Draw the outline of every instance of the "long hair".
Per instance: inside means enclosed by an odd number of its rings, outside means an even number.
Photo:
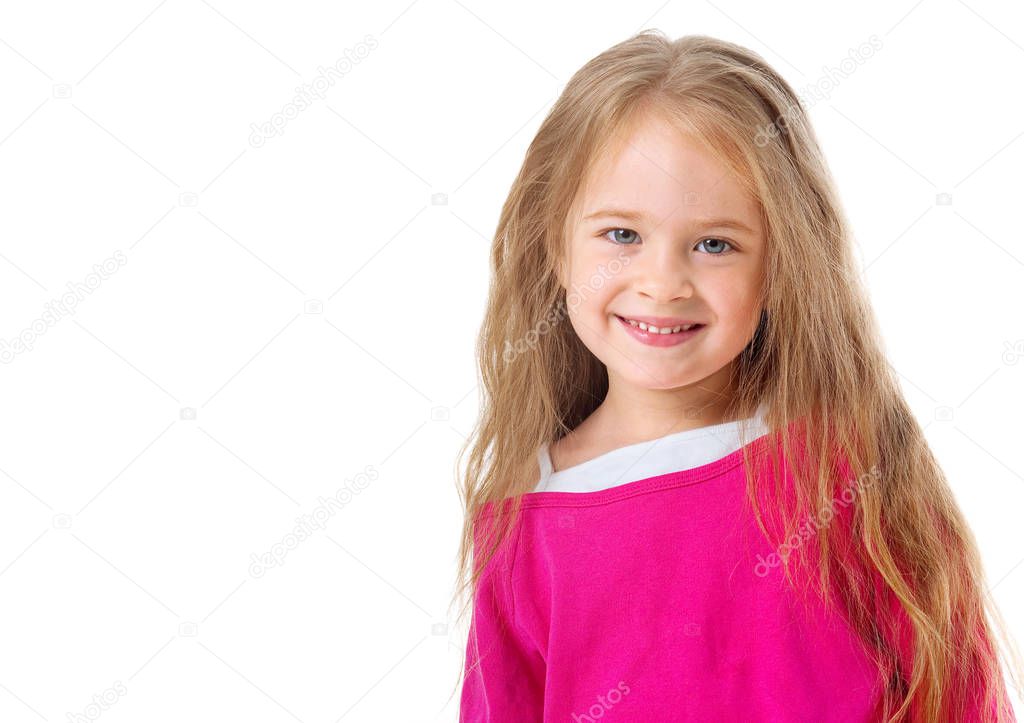
[[[796,93],[761,57],[744,47],[700,34],[670,40],[659,30],[645,30],[601,53],[575,72],[534,137],[500,214],[490,254],[491,285],[477,345],[481,415],[457,458],[459,492],[465,511],[455,596],[465,602],[458,619],[471,607],[481,572],[514,529],[523,496],[537,484],[537,448],[569,433],[601,403],[609,387],[606,368],[582,343],[566,319],[567,296],[556,271],[567,253],[566,232],[582,185],[598,156],[612,148],[644,114],[659,113],[723,161],[758,202],[766,239],[762,317],[752,340],[734,362],[735,395],[729,399],[728,420],[762,406],[772,440],[772,466],[792,471],[792,493],[784,498],[776,482],[777,511],[784,511],[781,529],[766,525],[757,500],[753,462],[744,446],[747,492],[762,532],[790,541],[803,520],[837,499],[837,470],[874,483],[861,485],[847,519],[815,528],[810,543],[785,559],[785,579],[795,583],[788,563],[797,562],[827,605],[837,604],[879,667],[881,721],[960,721],[968,707],[983,708],[990,720],[1012,720],[995,632],[1008,646],[1016,688],[1021,674],[1017,654],[987,588],[975,540],[889,366],[852,252],[852,236],[819,144]],[[486,505],[495,511],[485,537],[479,515]]]

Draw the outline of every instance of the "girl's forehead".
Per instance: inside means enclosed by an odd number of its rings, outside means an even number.
[[[640,118],[618,133],[603,150],[598,152],[580,189],[584,216],[609,203],[654,203],[659,200],[678,203],[679,198],[710,204],[737,204],[752,203],[746,188],[730,166],[707,142],[690,135],[657,116]]]
[[[728,167],[706,143],[663,122],[641,123],[628,134],[615,139],[605,151],[598,153],[592,168],[595,180],[609,182],[635,179],[647,183],[673,182],[677,183],[707,181],[714,183],[733,174]]]
[[[582,190],[578,206],[579,220],[585,220],[602,211],[632,211],[659,220],[674,215],[740,216],[749,219],[757,215],[758,206],[741,182],[728,167],[697,149],[692,149],[677,157],[666,154],[651,154],[628,147],[614,161],[596,167]]]

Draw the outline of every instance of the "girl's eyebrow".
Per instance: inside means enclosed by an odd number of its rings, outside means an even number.
[[[639,212],[625,209],[608,208],[599,210],[584,217],[584,221],[600,217],[610,217],[621,218],[635,221],[644,220],[645,215]]]
[[[597,218],[606,217],[626,219],[632,221],[644,221],[647,217],[641,212],[627,209],[607,208],[593,212],[582,219],[586,221]],[[695,225],[706,227],[716,227],[731,228],[754,234],[753,230],[739,220],[730,218],[700,218],[694,220]]]

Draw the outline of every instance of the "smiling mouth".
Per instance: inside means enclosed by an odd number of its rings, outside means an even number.
[[[614,315],[621,321],[635,329],[651,334],[664,335],[678,334],[690,331],[695,331],[703,327],[704,324],[697,323],[677,325],[670,327],[658,327],[638,321],[617,315]]]

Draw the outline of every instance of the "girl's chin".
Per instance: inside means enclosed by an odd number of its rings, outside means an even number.
[[[644,377],[630,378],[624,380],[627,385],[633,388],[648,391],[668,391],[680,389],[691,386],[699,382],[699,379],[691,377],[680,378],[663,383],[655,381],[651,376],[644,375]]]

